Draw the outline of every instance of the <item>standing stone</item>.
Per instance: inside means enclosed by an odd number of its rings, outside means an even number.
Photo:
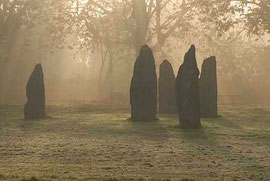
[[[193,44],[185,55],[184,59],[184,63],[180,66],[178,74],[176,80],[176,84],[175,88],[176,92],[176,103],[178,111],[179,117],[180,126],[183,128],[197,128],[201,127],[200,116],[200,108],[199,85],[199,71],[197,65],[195,53],[195,47]]]
[[[27,103],[25,104],[24,111],[24,115],[25,119],[40,119],[45,117],[45,90],[44,83],[43,72],[41,64],[37,64],[28,81],[26,89],[27,99]]]
[[[167,114],[176,113],[175,94],[175,77],[172,66],[171,65],[169,61],[165,60],[164,60],[162,64],[160,65],[159,78],[159,112],[162,113]]]
[[[201,116],[208,117],[217,117],[218,113],[217,112],[217,84],[216,65],[216,58],[213,56],[204,60],[202,67],[202,70],[200,78],[200,105]]]
[[[143,45],[141,49],[138,57],[135,62],[133,75],[131,83],[130,93],[131,113],[131,119],[135,121],[147,121],[156,120],[157,108],[157,78],[155,66],[155,62],[152,51],[147,45]]]

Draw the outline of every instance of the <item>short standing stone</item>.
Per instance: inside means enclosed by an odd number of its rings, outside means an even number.
[[[162,64],[160,65],[159,78],[159,112],[162,113],[167,114],[176,113],[175,94],[175,77],[172,66],[171,65],[169,61],[165,60],[164,60]]]
[[[176,103],[178,111],[179,117],[180,127],[185,128],[197,128],[201,127],[200,116],[200,108],[199,85],[199,71],[197,65],[195,51],[195,47],[196,46],[192,45],[188,52],[185,55],[184,59],[184,63],[180,66],[176,80],[175,86],[176,96]]]
[[[27,103],[25,104],[24,111],[24,115],[25,119],[40,119],[45,117],[45,88],[44,83],[43,72],[41,64],[37,64],[28,81],[26,89],[27,99]]]
[[[213,56],[204,60],[202,67],[202,70],[200,78],[200,101],[201,107],[200,105],[201,116],[208,117],[216,117],[218,116],[217,105],[217,84],[216,65],[216,58]]]
[[[147,45],[143,45],[141,49],[138,57],[135,62],[133,75],[131,83],[130,92],[131,114],[131,119],[137,121],[147,121],[156,120],[157,110],[157,78],[155,66],[155,62],[152,51]]]

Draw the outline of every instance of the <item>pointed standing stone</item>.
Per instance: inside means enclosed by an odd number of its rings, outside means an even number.
[[[25,119],[40,119],[45,117],[45,88],[44,83],[43,72],[41,64],[37,64],[29,79],[27,85],[26,89],[27,99],[27,103],[25,104],[24,111],[24,115]]]
[[[201,107],[200,105],[201,116],[208,117],[216,117],[218,116],[217,107],[217,84],[216,65],[216,58],[213,56],[204,60],[202,67],[202,70],[200,78],[200,101]]]
[[[141,49],[138,57],[135,62],[133,75],[131,83],[130,92],[131,114],[131,119],[137,121],[147,121],[156,120],[157,108],[157,79],[155,66],[155,62],[152,51],[147,45],[143,45]]]
[[[184,63],[180,66],[176,80],[176,84],[175,88],[176,92],[176,103],[178,111],[180,126],[183,128],[197,128],[201,127],[200,116],[200,108],[199,85],[199,71],[197,65],[195,51],[195,47],[193,44],[185,55],[184,59]]]
[[[172,66],[168,60],[164,60],[162,64],[160,65],[159,78],[159,112],[162,113],[167,114],[176,113],[175,94],[175,77]]]

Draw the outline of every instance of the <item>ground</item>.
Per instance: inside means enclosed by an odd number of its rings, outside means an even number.
[[[0,105],[0,180],[37,180],[122,180],[208,180],[270,180],[270,107],[256,106],[219,106],[221,117],[216,119],[202,119],[203,128],[199,130],[180,130],[176,115],[159,115],[160,120],[155,122],[133,122],[127,119],[129,115],[129,110],[111,108],[107,106],[89,105],[48,105],[47,112],[50,117],[44,120],[23,121],[23,105]]]

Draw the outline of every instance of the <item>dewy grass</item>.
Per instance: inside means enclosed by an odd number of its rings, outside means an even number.
[[[23,106],[17,105],[0,105],[0,180],[58,180],[145,180],[270,180],[270,109],[266,107],[244,106],[240,107],[232,106],[219,106],[221,117],[214,119],[206,118],[202,120],[202,129],[196,130],[183,130],[179,128],[178,120],[176,115],[159,115],[159,120],[152,122],[134,122],[126,119],[131,116],[127,110],[118,110],[106,106],[84,105],[48,105],[47,110],[49,117],[43,120],[23,120]]]

